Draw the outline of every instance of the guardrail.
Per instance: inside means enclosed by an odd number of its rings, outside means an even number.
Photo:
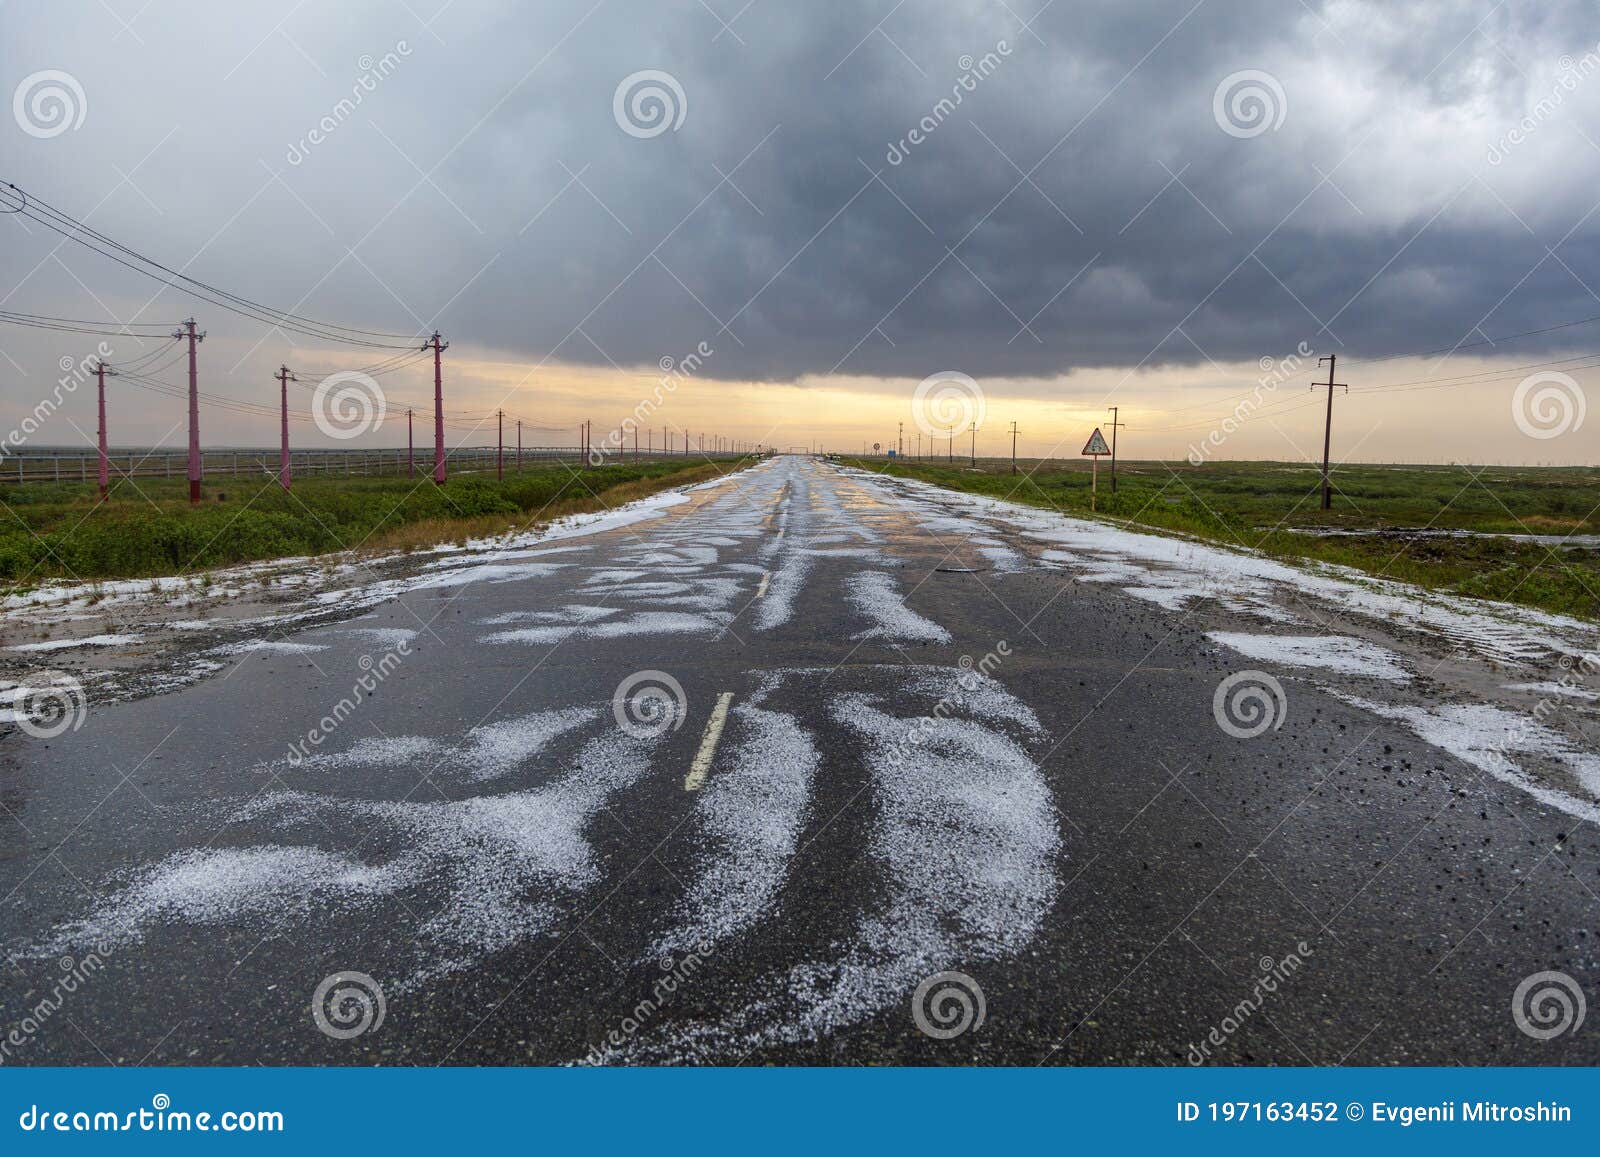
[[[433,456],[431,446],[408,457],[407,449],[292,450],[291,471],[294,477],[310,476],[407,474],[413,465],[418,476],[432,474]],[[0,485],[12,484],[91,482],[97,477],[98,456],[93,451],[69,454],[22,452],[0,457]],[[116,450],[108,451],[108,468],[113,478],[186,477],[187,451]],[[210,449],[201,452],[205,476],[277,476],[281,453],[276,449]],[[604,453],[594,465],[603,466],[639,461],[740,457],[738,453],[642,451],[618,450]],[[447,472],[476,473],[496,469],[496,447],[451,448],[446,455]],[[572,447],[525,447],[520,453],[522,467],[562,462],[575,467],[582,461],[582,448]],[[506,473],[518,469],[518,451],[508,448],[500,452]]]

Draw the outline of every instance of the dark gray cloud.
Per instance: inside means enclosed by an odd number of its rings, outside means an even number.
[[[111,1],[3,12],[5,91],[41,68],[71,72],[89,102],[83,127],[41,140],[6,122],[5,176],[145,250],[244,294],[345,323],[411,331],[437,323],[454,341],[530,359],[635,365],[712,343],[712,376],[777,380],[833,372],[917,377],[947,367],[988,375],[1048,375],[1078,366],[1251,359],[1308,341],[1317,348],[1375,357],[1600,313],[1595,261],[1600,73],[1584,70],[1596,30],[1587,4],[1175,2],[1170,4],[910,1],[845,4],[623,2],[286,5],[140,5]],[[98,258],[7,227],[0,277],[7,308],[78,315],[139,309],[152,290]],[[645,68],[670,73],[685,94],[681,126],[644,140],[623,131],[612,116],[617,83]],[[1219,82],[1246,69],[1266,74],[1268,131],[1224,131],[1213,112]],[[343,110],[367,64],[388,55],[394,67]],[[253,343],[260,327],[211,312],[209,326]],[[195,308],[166,292],[145,317],[181,316]],[[43,341],[5,334],[10,357],[42,356]],[[286,354],[273,336],[240,373]],[[1526,117],[1522,143],[1505,138]]]

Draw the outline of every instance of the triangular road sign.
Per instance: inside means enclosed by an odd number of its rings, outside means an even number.
[[[1100,429],[1096,427],[1080,454],[1087,456],[1096,456],[1109,455],[1111,451]]]

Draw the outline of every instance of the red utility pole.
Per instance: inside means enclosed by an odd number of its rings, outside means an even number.
[[[186,473],[189,484],[189,497],[191,504],[199,504],[203,466],[200,448],[197,373],[197,343],[204,339],[205,334],[197,332],[195,319],[191,318],[184,323],[182,328],[173,334],[174,338],[187,338],[189,370],[188,456]]]
[[[103,360],[98,360],[96,370],[98,385],[98,464],[97,473],[99,496],[103,500],[107,497],[109,481],[105,381],[107,374],[115,375],[115,371],[111,370]]]
[[[497,427],[497,453],[496,457],[497,469],[497,481],[503,481],[503,421],[504,417],[503,410],[498,410],[497,415],[498,420]]]
[[[407,412],[408,422],[408,476],[414,477],[414,448],[413,425],[413,410],[408,408]]]
[[[443,484],[446,479],[446,462],[444,438],[444,425],[442,399],[442,377],[441,356],[444,349],[449,348],[449,343],[441,343],[439,332],[435,331],[429,341],[422,346],[424,350],[431,348],[434,352],[435,390],[435,435],[434,480],[436,484]]]
[[[281,365],[277,377],[280,381],[281,401],[281,419],[280,486],[286,491],[291,488],[291,467],[289,437],[289,425],[287,395],[287,381],[298,380],[285,365]]]
[[[1319,358],[1319,365],[1328,362],[1327,398],[1323,465],[1322,474],[1323,489],[1322,510],[1331,510],[1331,476],[1330,472],[1331,428],[1333,392],[1336,387],[1346,388],[1348,392],[1348,386],[1334,381],[1336,355],[1330,355],[1324,358]]]

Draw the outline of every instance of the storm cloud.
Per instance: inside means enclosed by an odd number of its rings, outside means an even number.
[[[111,1],[5,9],[2,61],[8,93],[42,70],[63,70],[82,86],[83,123],[52,135],[26,131],[24,105],[7,124],[3,177],[149,254],[221,286],[316,318],[406,334],[440,328],[451,341],[534,362],[641,367],[710,343],[706,376],[784,382],[833,373],[918,378],[936,370],[1041,378],[1080,367],[1242,361],[1310,345],[1364,358],[1453,345],[1600,313],[1595,290],[1600,28],[1584,3],[1049,2],[632,2],[141,5]],[[8,310],[169,320],[202,308],[38,230],[7,223],[0,287]],[[4,334],[15,363],[55,361],[45,340]],[[264,327],[209,311],[210,329],[255,343]],[[241,373],[286,355],[283,335],[269,335]],[[1552,336],[1547,346],[1582,342],[1582,329]]]

